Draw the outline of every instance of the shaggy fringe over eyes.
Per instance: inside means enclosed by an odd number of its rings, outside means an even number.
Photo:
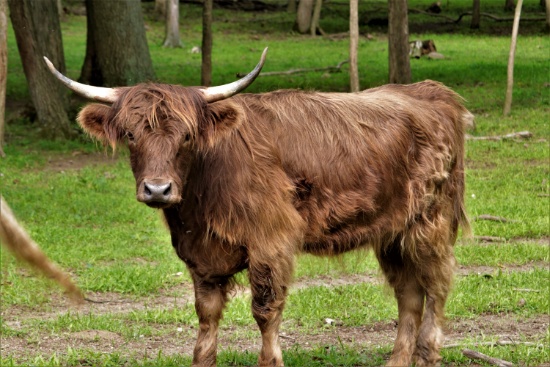
[[[125,91],[113,105],[111,110],[112,114],[109,119],[110,123],[106,128],[107,135],[117,141],[123,139],[126,132],[131,132],[136,136],[142,134],[144,130],[149,129],[154,130],[159,129],[176,132],[180,137],[188,133],[193,140],[199,133],[199,121],[204,120],[207,103],[198,88],[186,88],[175,85],[149,83],[136,86]]]

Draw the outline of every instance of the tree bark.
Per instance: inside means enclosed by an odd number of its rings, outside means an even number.
[[[179,0],[167,0],[166,17],[166,37],[163,46],[173,48],[178,47],[182,47],[179,32]]]
[[[350,0],[350,52],[350,92],[358,92],[359,90],[358,60],[357,54],[358,52],[359,30],[358,21],[358,0]]]
[[[86,59],[90,59],[92,64],[91,68],[93,77],[96,81],[100,81],[99,85],[110,86],[127,86],[154,79],[155,77],[146,37],[144,23],[141,10],[141,4],[139,0],[119,0],[115,1],[87,0],[87,10],[89,18],[88,35],[92,43],[86,50],[93,55],[87,55]]]
[[[5,118],[6,85],[7,85],[7,66],[8,61],[7,56],[7,17],[8,15],[7,0],[0,0],[0,158],[5,156],[3,149],[4,144]]]
[[[509,57],[507,71],[507,86],[504,106],[503,113],[505,116],[509,114],[511,110],[513,87],[513,80],[514,64],[518,30],[521,13],[522,4],[523,0],[518,0],[516,7],[513,25],[512,36]]]
[[[480,19],[481,15],[480,8],[480,0],[473,0],[472,18],[471,21],[470,28],[473,29],[479,29],[480,27]]]
[[[296,20],[296,26],[299,33],[304,34],[310,30],[314,0],[301,0],[298,6]]]
[[[206,86],[210,86],[212,82],[212,64],[211,59],[213,40],[211,25],[212,27],[212,16],[213,0],[204,0],[203,9],[203,21],[202,44],[202,52],[201,75],[201,85]]]
[[[388,32],[389,52],[389,83],[407,84],[411,82],[411,74],[409,54],[408,12],[407,0],[389,0],[389,16]]]
[[[72,137],[76,131],[72,127],[66,112],[68,105],[68,97],[67,90],[55,78],[47,68],[42,56],[47,56],[61,72],[65,72],[65,67],[60,25],[57,9],[56,0],[8,0],[11,19],[23,67],[26,77],[32,102],[36,110],[41,135],[51,139]]]

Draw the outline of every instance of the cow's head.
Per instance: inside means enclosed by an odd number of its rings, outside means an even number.
[[[131,165],[136,181],[137,199],[152,207],[165,208],[181,201],[181,197],[188,175],[191,163],[198,151],[209,147],[240,122],[242,113],[239,106],[229,101],[214,103],[235,95],[250,85],[259,74],[265,60],[267,47],[263,53],[260,61],[253,71],[238,81],[225,85],[206,88],[147,83],[131,87],[111,88],[96,87],[78,83],[67,78],[57,71],[46,57],[46,63],[54,75],[69,88],[87,98],[108,104],[90,104],[83,108],[78,117],[78,122],[83,129],[95,138],[114,147],[120,142],[127,142],[131,155]]]

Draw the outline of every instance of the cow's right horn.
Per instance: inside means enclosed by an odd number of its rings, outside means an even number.
[[[118,97],[118,90],[114,88],[109,88],[92,86],[79,83],[68,78],[59,72],[50,61],[47,57],[44,56],[44,59],[49,69],[56,78],[60,80],[63,84],[76,93],[86,98],[102,102],[112,103],[116,101]]]
[[[234,82],[227,84],[219,86],[211,87],[206,88],[202,90],[207,102],[214,102],[228,98],[240,92],[249,86],[255,79],[259,75],[262,68],[264,64],[268,48],[266,47],[262,53],[260,61],[254,69],[248,74],[242,78]]]

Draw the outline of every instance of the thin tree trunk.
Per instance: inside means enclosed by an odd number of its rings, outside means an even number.
[[[513,25],[512,36],[508,63],[507,74],[507,85],[506,94],[503,113],[505,116],[509,114],[511,110],[512,99],[513,85],[513,76],[515,55],[518,31],[522,5],[523,0],[518,0],[516,7]]]
[[[513,10],[515,6],[514,1],[515,0],[505,0],[504,10],[509,11]]]
[[[51,139],[72,137],[76,132],[71,125],[66,110],[68,106],[68,97],[67,90],[55,78],[49,71],[42,57],[46,55],[61,72],[65,72],[65,66],[58,12],[57,11],[56,0],[8,0],[11,19],[23,67],[29,88],[30,97],[36,110],[41,135]]]
[[[480,27],[480,19],[481,15],[480,8],[480,0],[473,0],[472,18],[471,21],[470,28],[473,29],[479,29]]]
[[[307,33],[310,29],[314,0],[301,0],[298,5],[296,20],[296,24],[298,32],[303,34]]]
[[[0,0],[0,158],[5,156],[3,149],[4,143],[5,119],[5,107],[6,95],[7,73],[7,62],[8,64],[7,53],[7,0]]]
[[[212,65],[211,58],[213,41],[212,30],[211,28],[212,24],[212,16],[213,0],[204,0],[203,13],[203,21],[202,44],[202,56],[201,79],[201,85],[206,86],[210,86],[212,82]]]
[[[311,23],[310,32],[311,36],[315,36],[316,32],[319,27],[320,13],[321,15],[322,0],[316,0],[314,8],[313,15]]]
[[[359,90],[358,60],[358,55],[357,57],[358,49],[359,34],[358,17],[358,0],[350,0],[350,52],[350,88],[351,92],[358,92]]]
[[[389,53],[389,82],[392,83],[406,84],[411,82],[411,74],[409,54],[408,10],[407,0],[389,0],[389,22],[388,31]]]
[[[182,47],[179,32],[179,0],[167,0],[166,17],[166,37],[163,46],[175,48],[176,47]]]
[[[93,10],[93,0],[85,0],[87,25],[86,48],[86,55],[81,70],[81,74],[78,80],[79,82],[96,86],[103,86],[103,80],[97,59],[97,53],[95,49],[94,33],[93,31],[94,27],[92,18]]]

